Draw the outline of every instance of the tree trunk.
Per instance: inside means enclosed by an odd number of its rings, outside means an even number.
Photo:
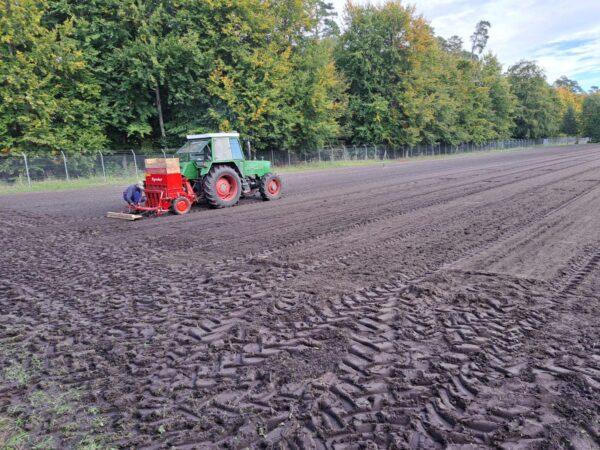
[[[163,113],[161,104],[160,89],[158,85],[157,85],[155,89],[156,103],[156,105],[158,113],[160,129],[162,138],[165,138],[166,136],[164,124]]]

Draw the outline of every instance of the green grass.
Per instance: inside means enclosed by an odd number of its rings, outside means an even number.
[[[112,434],[105,434],[105,428],[109,421],[108,417],[104,415],[95,407],[86,407],[81,401],[81,392],[76,389],[61,390],[62,386],[52,384],[47,391],[37,389],[21,400],[20,404],[9,407],[6,416],[0,416],[0,450],[40,449],[48,449],[57,448],[55,439],[63,443],[68,443],[69,447],[85,450],[109,449],[105,442],[112,439]]]
[[[29,434],[21,428],[20,424],[16,421],[10,418],[0,416],[0,447],[4,450],[14,450],[25,449],[29,440]]]
[[[19,385],[26,385],[29,380],[29,375],[25,368],[21,364],[17,363],[13,363],[12,365],[4,369],[3,373],[3,377],[5,380],[14,382]]]
[[[106,443],[116,439],[114,433],[106,430],[110,420],[97,406],[86,404],[83,398],[84,392],[77,388],[68,387],[52,381],[47,381],[41,371],[44,364],[38,355],[30,355],[10,346],[2,345],[0,352],[13,362],[7,367],[0,370],[0,383],[18,390],[23,395],[11,397],[7,406],[0,414],[0,450],[43,449],[52,449],[64,446],[70,448],[85,450],[96,450],[110,448]]]

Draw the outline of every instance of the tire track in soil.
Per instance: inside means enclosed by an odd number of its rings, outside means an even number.
[[[358,366],[359,367],[357,363],[356,362],[354,362],[350,364],[355,370]],[[489,424],[487,425],[482,425],[481,423],[479,424],[475,424],[474,426],[476,427],[489,426]],[[378,304],[379,303],[381,299],[377,299]],[[458,380],[460,381],[461,379],[459,376]],[[560,206],[559,207],[560,209]]]
[[[435,414],[438,421],[447,422],[454,424],[456,424],[457,420],[452,418],[445,413],[447,419],[443,419],[444,414],[442,410],[445,406],[438,403],[434,403],[436,404],[429,405],[429,411],[431,414]],[[487,422],[484,420],[482,421],[471,421],[470,424],[474,428],[476,432],[489,431],[488,428],[494,428],[494,422]],[[596,186],[592,186],[592,187],[563,204],[557,207],[554,211],[559,210],[567,206],[575,200],[579,198],[584,194],[592,190]],[[427,429],[429,435],[434,437],[437,436],[443,436],[438,432],[436,432],[432,425],[429,423],[422,429]],[[466,354],[473,351],[471,347],[470,348],[468,344],[461,347],[462,344],[458,343],[457,347],[465,351]],[[464,383],[464,378],[459,377],[454,379],[453,382],[460,385]],[[530,326],[529,328],[533,327],[535,330],[539,324],[538,324],[533,320],[529,317]],[[351,365],[354,369],[360,368],[360,366],[354,361]],[[447,398],[449,398],[447,392],[443,391],[446,392],[443,396],[446,400],[446,406],[448,403]],[[463,392],[469,392],[468,388],[463,387]],[[496,333],[501,339],[504,333]],[[509,341],[515,341],[514,336],[511,336]],[[507,418],[510,416],[510,410],[508,413],[504,411],[505,415],[508,414]],[[502,374],[503,375],[507,374],[505,370]],[[502,411],[499,410],[498,414],[502,414]],[[545,216],[549,215],[551,213],[546,213]],[[371,358],[366,358],[366,360],[373,359]],[[497,320],[495,325],[499,326],[498,325]],[[454,393],[454,398],[456,397],[456,393]],[[364,353],[360,355],[364,357]],[[493,305],[497,308],[497,305]],[[416,444],[413,441],[412,444]]]
[[[564,327],[564,314],[571,314],[581,308],[575,303],[580,300],[571,298],[574,291],[600,264],[600,254],[597,250],[600,240],[589,246],[570,263],[571,267],[560,281],[554,281],[548,290],[556,292],[548,301],[541,301],[536,315],[529,313],[528,322],[542,338],[535,339],[535,335],[527,334],[516,342],[537,351],[557,329],[563,328],[559,339],[570,344],[571,349],[560,348],[561,357],[566,357],[568,364],[562,363],[555,353],[550,350],[551,358],[536,357],[533,363],[532,358],[516,360],[514,352],[510,353],[511,361],[504,360],[504,367],[492,367],[499,370],[507,377],[520,376],[517,397],[507,398],[507,388],[502,389],[502,400],[507,406],[488,408],[488,417],[474,423],[477,431],[487,433],[479,436],[481,443],[493,444],[499,437],[503,439],[512,438],[512,442],[505,447],[522,446],[525,441],[527,448],[563,447],[565,442],[573,442],[576,448],[594,448],[600,444],[599,422],[600,412],[600,367],[598,363],[600,356],[597,344],[600,334],[597,326],[592,326],[594,338],[592,349],[582,352],[580,348],[580,337],[572,330],[585,323],[595,322],[594,315],[584,308],[586,314],[582,320],[572,321],[576,325],[572,328]],[[439,397],[430,403],[424,416],[427,424],[436,423],[442,427],[427,431],[429,436],[441,444],[446,444],[454,439],[457,424],[464,425],[465,417],[473,424],[474,410],[457,422],[455,412],[457,404],[445,402]],[[566,418],[561,419],[555,414],[550,414],[546,411],[541,418],[523,408],[528,403],[540,403],[539,392],[529,392],[523,401],[523,383],[528,382],[534,387],[534,380],[543,376],[545,381],[546,407],[551,410],[555,409]],[[581,406],[566,405],[567,414],[555,405],[564,405],[564,391],[577,395]],[[565,208],[590,193],[594,189],[585,191],[555,211]],[[591,307],[598,311],[598,300],[596,296]],[[497,401],[500,396],[495,392],[488,396]],[[487,372],[483,381],[488,385],[491,378]],[[573,364],[573,355],[578,353],[578,364]],[[476,387],[475,394],[481,395],[480,387]],[[515,247],[506,249],[506,254],[514,251]],[[561,222],[554,222],[551,226],[558,227]],[[461,373],[467,375],[465,368],[461,366]],[[518,371],[505,371],[507,366]],[[497,259],[497,254],[492,254],[492,260]],[[488,419],[492,417],[497,416],[495,421]],[[459,442],[466,442],[462,436]],[[507,427],[506,420],[512,421]],[[532,422],[535,417],[539,423]],[[569,342],[569,338],[578,343]]]
[[[435,271],[440,261],[459,258],[498,238],[525,228],[582,197],[576,190],[593,190],[593,183],[582,180],[571,185],[572,191],[553,199],[550,190],[539,198],[555,203],[536,205],[533,196],[512,207],[516,217],[503,231],[488,226],[485,237],[459,239],[437,258],[431,253],[444,229],[437,222],[423,230],[430,253],[419,256],[413,250],[406,258],[424,258],[423,272],[409,282],[393,278],[358,292],[325,297],[306,288],[294,289],[294,279],[319,270],[296,260],[302,245],[316,246],[339,238],[341,231],[270,250],[272,255],[255,253],[246,258],[209,262],[196,268],[192,286],[177,281],[185,262],[160,261],[160,252],[153,252],[146,263],[161,270],[159,276],[136,279],[125,256],[135,254],[133,243],[98,250],[106,243],[92,235],[73,252],[65,239],[81,239],[81,233],[67,231],[49,238],[49,244],[38,250],[36,265],[49,274],[48,283],[61,281],[64,293],[40,284],[33,274],[21,271],[22,261],[10,258],[16,267],[3,266],[14,276],[6,295],[12,303],[1,300],[6,328],[0,339],[19,331],[24,305],[37,300],[22,343],[42,354],[47,351],[56,365],[71,373],[69,381],[95,392],[91,400],[113,414],[112,428],[125,430],[120,445],[197,447],[202,446],[284,444],[289,446],[324,447],[368,445],[435,448],[451,443],[496,444],[513,439],[516,430],[533,440],[548,440],[546,409],[532,405],[485,405],[492,398],[490,385],[506,378],[518,379],[545,375],[554,366],[546,364],[510,366],[528,338],[536,337],[548,322],[547,294],[557,288],[542,282],[480,272],[466,273],[448,270]],[[386,245],[375,236],[373,247],[364,246],[371,259],[365,262],[370,268],[386,258]],[[458,212],[444,211],[452,219],[468,220],[468,216],[491,207],[502,213],[497,201]],[[368,234],[369,229],[385,230],[385,220],[360,225],[353,231]],[[584,272],[587,256],[579,255],[568,274]],[[338,273],[336,255],[326,258],[320,269]],[[360,253],[339,249],[342,262],[359,260]],[[579,364],[593,382],[596,373],[588,358]],[[82,268],[51,255],[59,247]],[[69,268],[70,279],[51,279],[58,268]],[[401,214],[386,218],[394,229],[403,223]],[[590,278],[583,278],[567,291],[569,297]],[[581,172],[554,181],[563,185]],[[524,431],[512,422],[519,420],[529,427]],[[426,208],[419,207],[405,214],[409,217]],[[388,246],[397,247],[404,241],[400,237]],[[84,262],[88,254],[96,254],[94,261]],[[478,194],[494,195],[494,187]],[[64,382],[64,374],[49,375]],[[112,274],[106,274],[101,267],[112,267]],[[162,424],[167,431],[156,434]],[[90,279],[90,271],[100,272]]]
[[[441,387],[437,385],[435,400],[428,402],[414,433],[405,441],[395,443],[401,446],[421,447],[444,446],[450,443],[460,444],[471,443],[494,443],[493,432],[504,426],[506,421],[519,418],[532,422],[539,414],[534,411],[528,413],[521,405],[495,405],[480,417],[472,410],[466,415],[467,405],[485,389],[480,384],[490,384],[489,374],[484,373],[468,356],[481,353],[482,344],[465,343],[465,337],[476,336],[480,339],[492,336],[495,341],[491,357],[495,359],[493,368],[497,370],[499,380],[520,374],[523,364],[511,364],[502,353],[517,354],[524,337],[539,331],[543,323],[547,322],[546,305],[538,305],[536,310],[530,310],[520,314],[519,323],[505,323],[506,312],[514,308],[510,305],[501,305],[489,298],[489,309],[485,314],[472,315],[470,306],[454,311],[445,338],[451,345],[450,352],[443,355],[441,364],[445,371],[461,362],[460,371]],[[361,336],[355,341],[350,362],[346,359],[341,367],[351,374],[349,378],[337,376],[337,383],[351,383],[344,391],[336,383],[328,393],[334,400],[325,401],[319,396],[320,408],[326,408],[324,414],[330,415],[337,408],[336,420],[338,424],[348,424],[350,416],[354,427],[350,432],[332,432],[333,440],[322,442],[324,447],[337,443],[343,444],[345,437],[351,444],[361,437],[356,434],[356,418],[351,408],[345,415],[343,407],[348,404],[349,392],[356,394],[356,378],[351,377],[370,375],[374,366],[372,361],[379,359],[389,365],[391,356],[372,344],[379,342],[386,344],[396,339],[379,339],[389,331],[391,321],[380,320],[381,317],[368,315],[368,311],[364,314],[356,314],[355,319],[361,324],[359,317],[367,317],[370,321],[366,329],[361,329]],[[390,309],[383,296],[370,293],[378,305],[371,310],[377,310],[384,316],[399,316],[398,310]],[[436,378],[435,372],[418,372],[415,383],[418,389],[431,384]],[[404,417],[396,423],[407,426],[406,407],[394,412],[394,417]],[[523,435],[522,426],[519,430],[519,439],[529,439],[541,442],[545,440]],[[595,255],[582,271],[588,273],[591,264],[596,264],[598,259]],[[374,427],[362,424],[358,427],[364,436],[366,430],[373,431]],[[365,334],[373,330],[379,331],[376,338],[365,339]],[[408,368],[419,370],[415,366],[403,364],[401,368],[405,376]],[[401,316],[409,315],[415,305],[410,303]],[[418,321],[412,320],[422,326],[428,322],[421,316]],[[373,406],[368,409],[370,418],[374,421]],[[385,439],[378,444],[388,446],[392,441]],[[538,434],[543,427],[539,425],[532,429]],[[357,397],[353,395],[351,405],[358,403]],[[408,398],[412,400],[414,391],[409,389]],[[493,274],[468,274],[489,277]],[[523,285],[526,281],[518,279],[517,283]],[[419,348],[416,341],[411,347]],[[408,342],[405,335],[402,342]],[[320,411],[315,406],[312,411]],[[420,335],[418,342],[423,342]],[[366,302],[363,297],[361,304]]]

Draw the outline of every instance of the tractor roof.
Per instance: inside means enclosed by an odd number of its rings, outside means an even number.
[[[225,133],[211,133],[203,134],[187,135],[187,140],[206,139],[221,137],[239,138],[239,133],[235,132],[229,132]]]

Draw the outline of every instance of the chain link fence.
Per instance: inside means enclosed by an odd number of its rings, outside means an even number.
[[[152,158],[173,157],[176,149],[168,149],[152,154],[144,154],[133,151],[114,153],[97,152],[90,155],[67,156],[63,153],[51,156],[26,156],[25,154],[0,157],[0,182],[11,184],[17,183],[28,184],[34,182],[50,180],[63,180],[68,181],[79,178],[97,178],[107,181],[113,178],[137,178],[142,177],[145,169],[144,163],[146,158]]]
[[[143,154],[132,150],[113,153],[103,152],[82,156],[67,156],[62,152],[55,155],[29,157],[24,154],[0,157],[0,182],[11,184],[29,184],[33,182],[49,180],[70,180],[80,178],[96,178],[106,180],[113,178],[140,178],[145,171],[144,162],[146,158],[174,157],[176,149],[167,149],[151,154]],[[253,152],[253,158],[272,161],[274,167],[278,167],[320,162],[405,159],[419,157],[446,155],[495,150],[499,151],[527,147],[585,144],[589,142],[589,138],[562,137],[532,140],[517,139],[493,141],[482,144],[466,143],[456,145],[434,144],[425,144],[409,147],[392,147],[384,145],[352,145],[330,146],[326,148],[295,153],[276,150],[261,150]]]
[[[330,146],[326,148],[298,153],[273,150],[256,151],[257,159],[271,160],[274,166],[290,166],[308,163],[323,162],[371,160],[384,160],[403,159],[419,157],[439,156],[475,152],[500,150],[508,150],[517,148],[551,146],[584,144],[589,142],[589,138],[561,137],[559,138],[498,140],[481,144],[469,143],[464,143],[456,145],[436,144],[422,144],[414,146],[391,147],[384,145],[352,145]]]

